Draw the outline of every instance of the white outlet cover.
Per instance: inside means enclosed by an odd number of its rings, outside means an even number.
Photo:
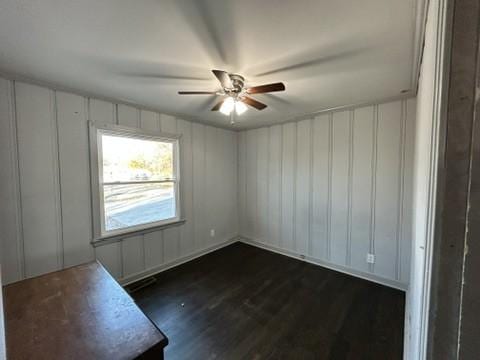
[[[375,255],[373,254],[367,254],[367,258],[366,259],[367,263],[373,263],[371,264],[375,263]]]
[[[211,229],[210,231],[210,235],[211,237],[215,237],[215,229]]]

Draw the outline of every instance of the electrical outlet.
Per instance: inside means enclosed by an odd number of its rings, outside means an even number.
[[[210,235],[211,237],[215,237],[215,229],[211,229],[210,231]]]
[[[367,263],[371,263],[371,264],[375,263],[375,255],[373,254],[368,253],[367,256],[366,261]]]

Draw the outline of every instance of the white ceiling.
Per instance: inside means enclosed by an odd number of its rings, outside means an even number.
[[[171,1],[83,0],[0,0],[0,72],[80,92],[137,104],[187,118],[227,126],[228,118],[219,113],[209,112],[216,99],[211,96],[178,96],[177,90],[217,90],[220,86],[209,70],[218,69],[243,74],[249,86],[281,81],[286,84],[286,92],[252,96],[269,105],[263,112],[251,108],[238,119],[237,128],[253,127],[287,120],[324,109],[398,96],[403,89],[414,93],[419,41],[416,13],[417,0],[256,0],[218,1],[184,0]]]

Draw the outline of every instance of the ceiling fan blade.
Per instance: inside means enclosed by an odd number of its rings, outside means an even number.
[[[257,109],[258,110],[262,110],[268,106],[252,98],[248,97],[244,97],[239,100]]]
[[[178,91],[178,94],[183,95],[211,95],[216,94],[216,92],[208,91]]]
[[[252,94],[265,93],[283,91],[285,90],[285,86],[283,83],[279,82],[280,83],[275,83],[258,86],[252,87],[247,89],[247,93]]]
[[[229,89],[233,88],[233,84],[228,73],[224,71],[220,70],[212,70],[213,73],[217,78],[221,84],[223,88],[229,88]]]
[[[211,110],[212,111],[218,111],[222,105],[225,100],[223,99],[217,103]]]

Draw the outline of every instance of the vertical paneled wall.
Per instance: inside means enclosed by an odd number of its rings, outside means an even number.
[[[220,245],[238,235],[237,219],[243,237],[266,247],[297,256],[303,255],[308,260],[402,288],[408,283],[411,243],[412,170],[415,100],[406,100],[323,114],[311,119],[236,133],[175,118],[154,112],[27,84],[0,79],[0,195],[1,261],[5,283],[88,261],[97,258],[119,279],[129,281]],[[94,248],[90,244],[92,233],[88,138],[88,119],[150,130],[182,134],[181,162],[183,214],[187,221],[182,226],[130,237]],[[369,264],[366,260],[367,253],[375,254],[375,264]],[[215,229],[215,237],[210,236],[210,229]]]
[[[410,99],[323,114],[311,119],[247,131],[239,132],[239,191],[240,234],[249,241],[292,255],[304,256],[308,260],[401,288],[406,288],[408,283],[411,242],[411,226],[413,145],[415,121],[415,99]],[[366,263],[367,254],[375,254],[375,264]]]
[[[23,83],[0,79],[0,198],[1,258],[3,281],[7,283],[92,260],[98,258],[116,278],[129,281],[219,246],[237,236],[237,137],[234,132],[189,122],[169,116],[121,104],[117,104]],[[181,134],[181,189],[184,225],[150,233],[125,238],[120,241],[93,248],[90,243],[92,239],[92,222],[88,130],[87,123],[88,119],[132,127]],[[215,237],[210,236],[210,229],[215,229]]]

